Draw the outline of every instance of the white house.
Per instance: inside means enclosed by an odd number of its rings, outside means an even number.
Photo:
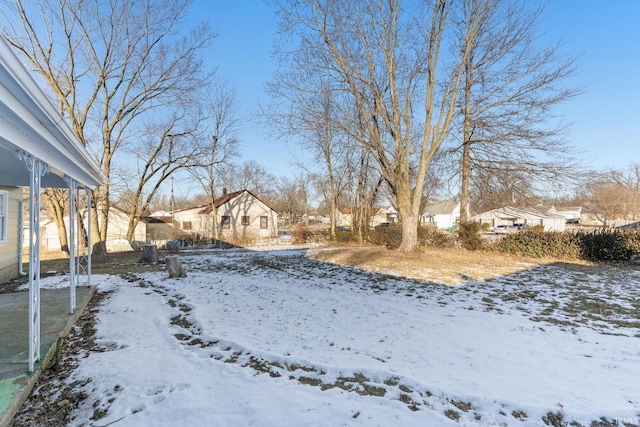
[[[565,218],[565,223],[574,223],[576,224],[581,222],[582,206],[566,206],[562,207],[551,207],[548,211],[549,213],[553,213],[561,215]]]
[[[182,232],[190,234],[197,234],[201,236],[208,237],[213,236],[213,230],[211,226],[211,218],[207,215],[203,215],[201,212],[211,206],[209,204],[204,204],[177,210],[173,213],[173,225],[175,230],[178,234]],[[155,212],[152,216],[156,216]]]
[[[455,225],[459,221],[460,215],[460,203],[453,200],[442,201],[429,204],[425,207],[422,215],[421,216],[421,221],[422,225],[435,225],[437,228],[448,229]]]
[[[21,191],[16,187],[29,187],[29,230],[37,231],[29,234],[29,370],[34,371],[34,365],[40,358],[40,213],[40,192],[43,187],[68,188],[73,195],[82,190],[88,192],[106,180],[97,163],[92,159],[63,118],[34,80],[4,38],[0,37],[0,187],[1,212],[0,219],[0,273],[5,279],[18,274],[22,251],[19,241],[21,235],[20,220],[20,210],[23,205]],[[69,262],[70,276],[70,313],[75,311],[76,262],[73,245],[71,245]],[[71,196],[69,210],[73,212],[75,198]],[[73,238],[75,229],[72,224],[71,233]]]
[[[266,238],[277,237],[278,216],[277,212],[248,190],[243,190],[231,193],[227,193],[226,189],[223,189],[223,195],[215,200],[218,232],[221,240],[235,242],[257,240]],[[211,203],[174,212],[174,223],[177,231],[199,235],[210,238],[214,237],[212,207]]]
[[[369,227],[373,228],[383,223],[394,224],[398,222],[398,215],[396,209],[392,206],[388,206],[384,207],[374,207],[369,210],[367,219]],[[336,225],[342,227],[351,228],[353,223],[353,211],[357,208],[353,207],[339,208],[336,214]]]
[[[129,218],[126,211],[116,206],[112,205],[109,209],[108,220],[109,222],[105,244],[108,252],[131,250],[135,244],[141,245],[149,241],[147,229],[149,221],[144,216],[134,229],[134,233],[131,240],[126,239]],[[41,247],[50,250],[61,250],[58,227],[53,220],[44,220],[41,229]],[[67,214],[64,218],[67,231],[69,234],[69,217]],[[84,226],[87,227],[87,217],[83,217]],[[27,247],[28,242],[22,244]]]
[[[530,227],[539,225],[543,226],[545,231],[565,231],[565,218],[561,215],[550,213],[539,212],[532,208],[525,210],[506,206],[508,207],[495,209],[473,216],[472,221],[489,224],[492,228],[501,225],[505,225],[524,224]]]

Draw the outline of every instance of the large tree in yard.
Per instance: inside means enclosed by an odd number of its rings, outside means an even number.
[[[309,74],[318,73],[324,76],[322,87],[301,87],[300,90],[328,90],[341,101],[335,104],[344,109],[331,116],[335,119],[331,126],[342,131],[371,155],[387,185],[402,222],[402,236],[401,251],[411,251],[417,247],[417,230],[426,175],[430,164],[445,138],[455,113],[455,104],[467,53],[465,48],[453,55],[445,55],[444,49],[452,34],[452,1],[445,0],[425,1],[377,0],[347,1],[323,0],[274,0],[273,4],[281,23],[280,65],[294,73],[303,68]],[[478,30],[472,24],[467,31],[473,32]],[[298,40],[293,46],[291,39]]]

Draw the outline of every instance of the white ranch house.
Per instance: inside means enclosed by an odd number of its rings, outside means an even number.
[[[476,215],[471,218],[472,221],[489,224],[493,229],[499,225],[505,225],[524,224],[530,227],[540,225],[544,226],[544,231],[565,231],[565,217],[560,214],[540,212],[532,209],[525,210],[506,206],[502,208],[495,209]]]
[[[109,210],[107,234],[105,243],[106,247],[109,252],[130,250],[135,247],[139,247],[145,243],[157,240],[167,240],[172,238],[172,232],[158,236],[158,223],[163,224],[162,222],[157,219],[143,217],[135,228],[134,233],[130,241],[126,239],[129,218],[126,211],[116,206],[111,206]],[[44,221],[41,227],[41,247],[48,250],[61,250],[58,228],[53,220],[48,219]],[[69,216],[67,215],[64,219],[68,231],[69,229]],[[83,220],[85,227],[87,227],[87,217],[84,215]],[[170,224],[164,224],[167,228],[171,229]],[[28,228],[24,233],[28,236]]]
[[[461,210],[461,206],[459,202],[452,200],[442,201],[429,204],[425,207],[422,215],[421,216],[421,225],[431,225],[443,229],[449,229],[459,222]]]
[[[398,222],[398,215],[396,209],[392,206],[384,206],[386,207],[371,208],[369,212],[369,227],[373,228],[380,224],[385,223],[394,224]],[[352,212],[354,208],[347,207],[338,209],[336,215],[336,225],[348,228],[352,228],[353,218]]]
[[[222,196],[215,200],[218,232],[221,240],[233,242],[259,240],[278,237],[278,213],[248,190],[242,190],[228,194],[224,188]],[[206,204],[174,212],[174,224],[176,231],[191,234],[197,234],[203,237],[211,238],[215,235],[213,225],[212,204]]]

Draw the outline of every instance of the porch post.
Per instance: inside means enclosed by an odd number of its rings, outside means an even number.
[[[86,188],[87,196],[87,286],[91,286],[91,276],[92,260],[91,256],[92,252],[92,238],[91,236],[92,232],[91,227],[92,211],[92,207],[91,190],[88,188]]]
[[[18,152],[18,158],[25,161],[26,166],[30,172],[30,188],[29,261],[29,371],[33,373],[36,362],[40,360],[40,215],[40,203],[41,177],[48,172],[48,165],[42,161],[25,152]]]
[[[70,306],[69,313],[72,314],[76,311],[76,289],[78,274],[77,276],[75,261],[76,263],[75,254],[76,245],[75,226],[75,221],[76,213],[75,204],[76,182],[75,180],[65,175],[65,180],[68,184],[69,188],[69,269],[70,291]]]

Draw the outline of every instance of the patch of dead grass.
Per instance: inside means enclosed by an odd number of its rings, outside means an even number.
[[[429,248],[422,248],[412,253],[405,253],[380,247],[364,246],[351,246],[349,247],[335,247],[312,249],[307,253],[307,257],[321,261],[335,264],[355,267],[368,271],[433,282],[456,286],[461,284],[468,280],[489,280],[499,276],[509,275],[547,264],[557,263],[559,260],[549,259],[528,258],[481,251],[476,252],[452,248],[441,249]],[[582,262],[568,263],[575,268],[589,267],[588,263]]]

